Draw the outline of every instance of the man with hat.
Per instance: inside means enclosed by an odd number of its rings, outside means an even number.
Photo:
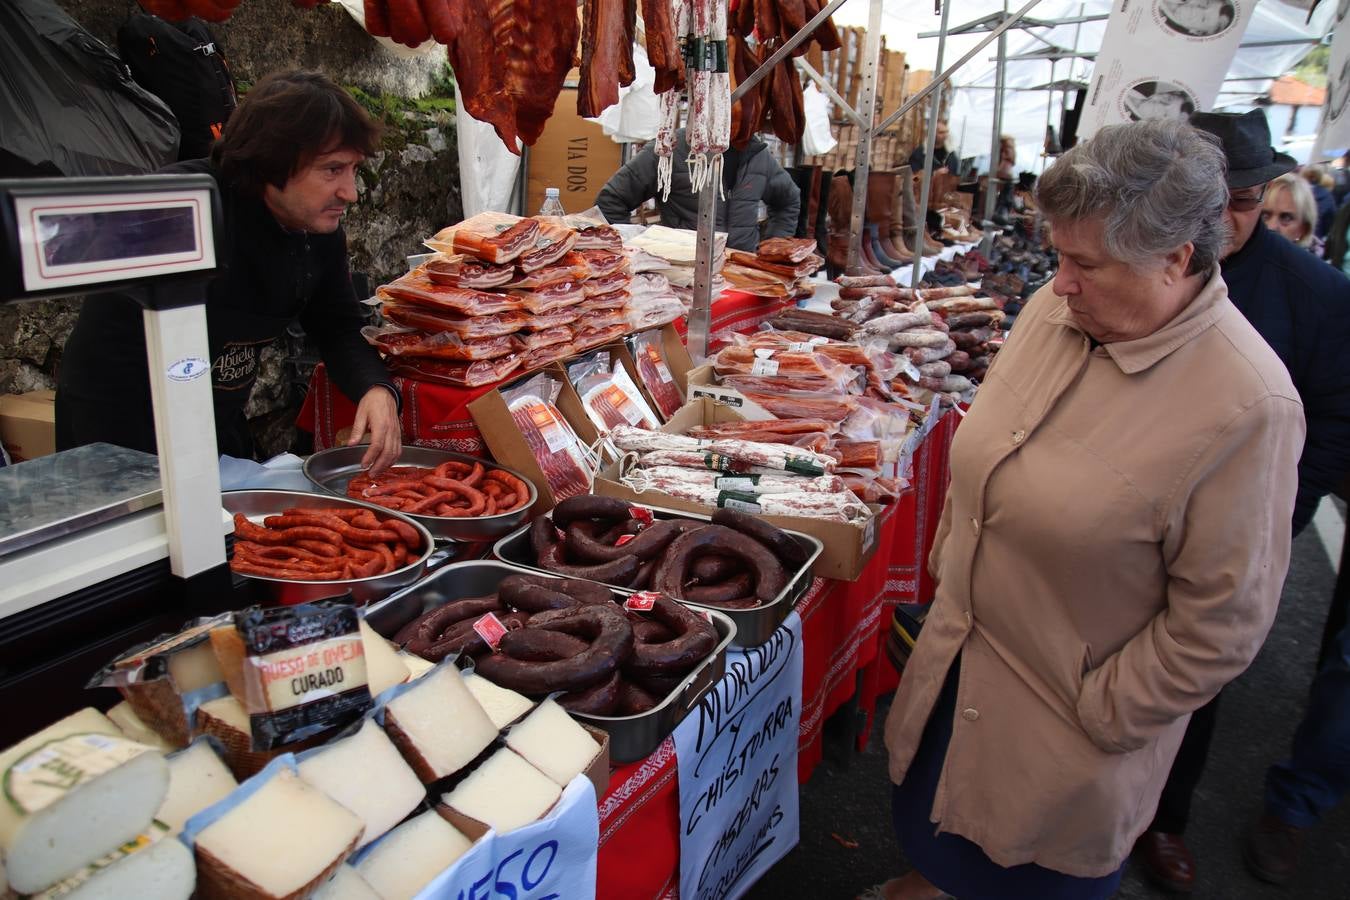
[[[1294,536],[1308,524],[1323,497],[1338,486],[1350,468],[1350,356],[1344,349],[1350,341],[1350,279],[1262,224],[1261,211],[1267,183],[1296,167],[1295,159],[1272,149],[1265,113],[1258,109],[1245,114],[1195,113],[1189,121],[1217,138],[1225,150],[1230,200],[1225,216],[1233,233],[1220,267],[1231,300],[1284,361],[1304,406],[1307,429],[1293,519]],[[1350,789],[1350,634],[1343,615],[1332,614],[1304,720],[1296,735],[1291,759],[1272,767],[1267,776],[1265,812],[1248,837],[1244,856],[1252,873],[1264,880],[1280,884],[1292,876],[1302,835]],[[1194,713],[1164,789],[1154,821],[1136,844],[1136,856],[1152,879],[1169,889],[1186,892],[1194,887],[1196,864],[1183,839],[1193,791],[1200,779],[1215,725],[1218,697]]]

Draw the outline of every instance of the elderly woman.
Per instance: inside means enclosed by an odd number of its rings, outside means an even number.
[[[881,887],[886,898],[1085,900],[1111,896],[1135,839],[1148,825],[1190,714],[1251,663],[1273,620],[1288,562],[1290,527],[1304,427],[1300,402],[1283,364],[1229,300],[1216,263],[1226,243],[1224,156],[1216,142],[1183,122],[1153,121],[1108,127],[1067,153],[1040,178],[1036,197],[1052,229],[1061,264],[1055,279],[1028,302],[951,447],[952,479],[931,563],[938,591],[886,722],[896,835],[916,870]]]
[[[1318,220],[1318,207],[1309,184],[1297,175],[1291,173],[1279,177],[1270,183],[1265,190],[1261,216],[1266,227],[1280,234],[1295,244],[1308,249],[1320,258],[1322,254],[1324,242],[1316,236],[1315,231]]]

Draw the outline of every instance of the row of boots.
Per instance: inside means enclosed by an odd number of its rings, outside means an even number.
[[[859,262],[862,274],[883,274],[913,263],[916,250],[909,245],[914,238],[918,217],[911,170],[906,166],[895,172],[869,172]],[[828,198],[828,222],[826,264],[828,277],[834,279],[847,269],[854,187],[852,170],[838,170],[829,181]],[[944,246],[932,238],[924,227],[921,231],[922,247],[918,250],[925,256],[937,255]]]

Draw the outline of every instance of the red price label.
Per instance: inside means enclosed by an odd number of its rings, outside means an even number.
[[[626,609],[633,611],[646,612],[652,610],[656,602],[661,595],[657,592],[651,591],[645,591],[636,593],[628,598],[624,604]]]
[[[634,506],[629,508],[630,517],[640,522],[643,527],[649,527],[654,521],[654,515],[650,509]]]
[[[492,613],[488,613],[473,623],[473,629],[489,646],[494,652],[498,649],[501,639],[508,631],[504,624]]]
[[[613,546],[622,547],[628,543],[636,539],[636,535],[630,534],[624,534],[619,537]]]

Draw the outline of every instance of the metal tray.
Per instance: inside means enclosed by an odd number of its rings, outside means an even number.
[[[724,612],[713,610],[710,617],[720,639],[713,652],[652,710],[634,716],[600,716],[573,714],[579,719],[610,734],[610,760],[617,764],[632,762],[649,756],[725,673],[726,649],[735,641],[736,625]],[[457,599],[494,593],[504,577],[523,572],[521,568],[497,561],[466,561],[445,566],[432,575],[368,608],[366,621],[380,634],[390,637],[411,620],[429,610]],[[625,596],[616,591],[616,600]]]
[[[275,490],[242,490],[222,492],[222,505],[230,514],[241,513],[260,523],[265,516],[278,514],[288,508],[321,508],[348,507],[370,509],[378,515],[400,519],[416,528],[423,541],[423,549],[418,559],[395,571],[364,578],[329,581],[300,581],[235,573],[239,577],[263,586],[271,599],[282,604],[301,603],[351,593],[353,601],[359,604],[384,599],[392,592],[413,583],[449,556],[447,552],[436,550],[431,535],[424,526],[397,512],[350,499],[312,493]]]
[[[794,531],[784,531],[804,547],[808,556],[806,564],[792,576],[782,592],[772,602],[750,609],[727,609],[682,601],[686,606],[720,613],[729,617],[736,624],[735,647],[755,647],[765,643],[808,589],[812,581],[811,568],[824,547],[817,538]],[[494,556],[506,562],[535,573],[554,574],[538,566],[529,538],[529,524],[498,541],[493,548]],[[711,521],[711,516],[648,506],[656,519],[689,519]],[[633,589],[609,585],[617,593],[624,595],[633,593]]]
[[[475,463],[505,471],[520,479],[529,489],[529,498],[525,504],[510,512],[473,518],[456,518],[399,513],[425,526],[435,538],[467,542],[486,542],[496,539],[518,527],[526,518],[538,497],[537,489],[531,480],[516,470],[474,457],[449,451],[413,446],[404,446],[395,465],[419,466],[432,468],[447,461]],[[346,489],[351,479],[363,471],[361,460],[369,445],[358,445],[349,447],[335,447],[313,454],[304,462],[303,471],[308,479],[321,489],[336,496],[347,498]]]

